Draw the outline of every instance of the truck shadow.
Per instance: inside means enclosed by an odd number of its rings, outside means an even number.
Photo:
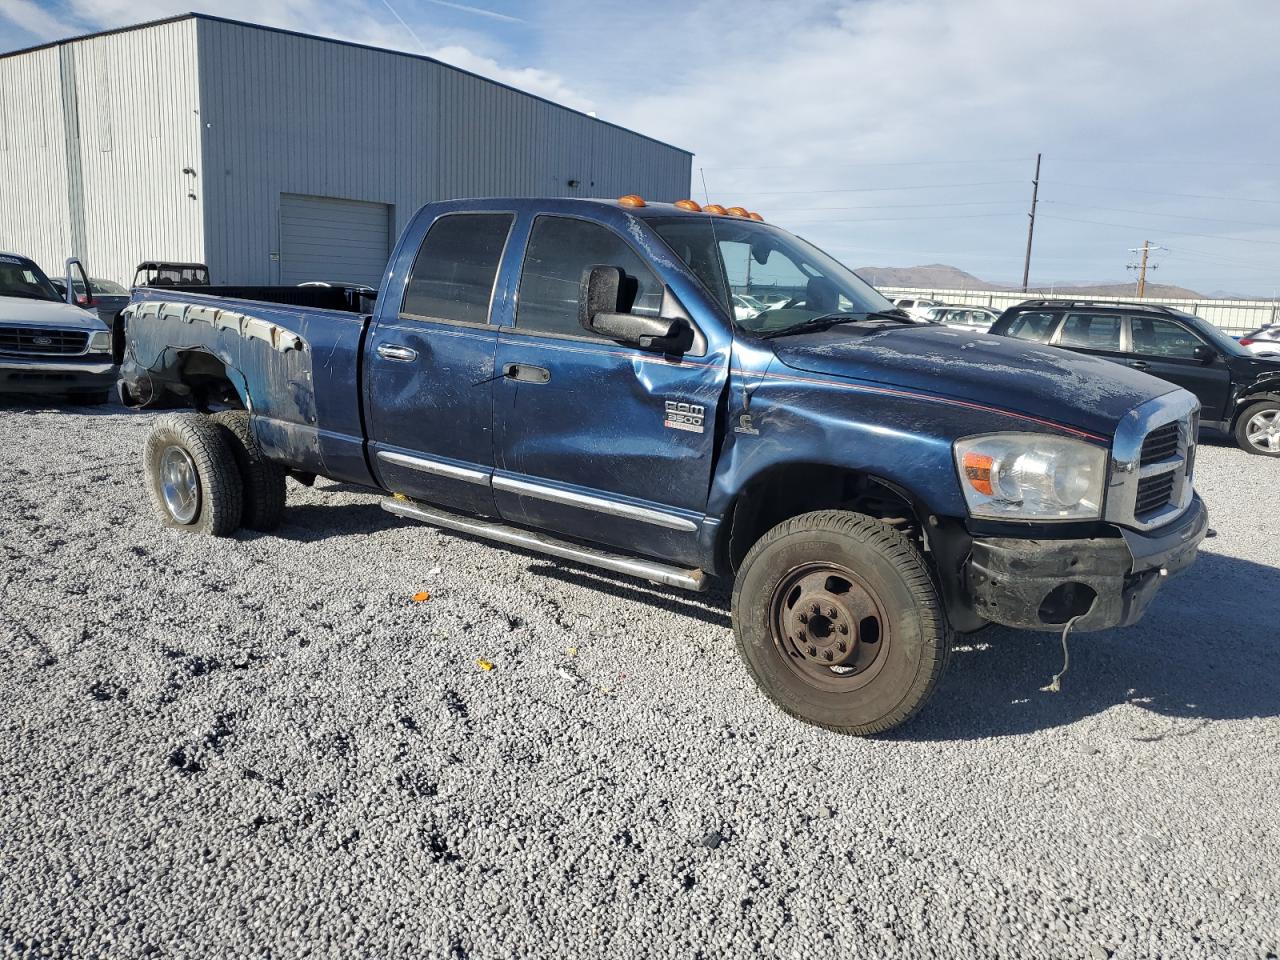
[[[1057,694],[1040,690],[1062,666],[1060,636],[992,628],[960,640],[947,673],[933,699],[913,722],[887,735],[890,739],[930,741],[963,740],[1024,734],[1069,724],[1125,703],[1165,717],[1203,722],[1280,716],[1280,628],[1276,616],[1280,587],[1280,569],[1213,553],[1202,553],[1193,568],[1163,588],[1141,622],[1129,628],[1070,637],[1070,667]],[[1151,740],[1173,735],[1167,732],[1134,739]]]

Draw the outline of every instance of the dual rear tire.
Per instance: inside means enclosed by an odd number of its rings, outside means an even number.
[[[248,414],[243,411],[224,411],[212,416],[196,414],[169,414],[159,418],[148,437],[143,454],[149,491],[161,522],[172,528],[214,536],[229,536],[242,527],[266,532],[280,526],[286,499],[284,471],[265,458],[251,430]]]

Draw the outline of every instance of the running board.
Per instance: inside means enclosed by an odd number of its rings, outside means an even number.
[[[421,521],[431,525],[472,535],[537,552],[692,591],[704,591],[707,586],[706,574],[700,569],[689,569],[614,553],[549,537],[543,534],[477,518],[467,517],[428,507],[410,500],[390,498],[381,501],[382,508],[392,514]]]

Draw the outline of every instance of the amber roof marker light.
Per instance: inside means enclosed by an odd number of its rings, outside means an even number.
[[[633,208],[642,208],[646,206],[645,200],[638,195],[632,194],[622,196],[618,200],[620,205]]]
[[[742,218],[749,218],[748,210],[740,206],[733,206],[726,209],[726,214],[732,216]]]
[[[697,202],[689,199],[675,201],[674,206],[679,209],[695,213],[702,212],[703,208]]]
[[[718,204],[709,204],[702,207],[702,212],[710,214],[721,215],[726,215],[726,209],[722,206]]]
[[[747,212],[747,217],[752,220],[759,222],[763,222],[764,219],[761,214],[753,211]]]

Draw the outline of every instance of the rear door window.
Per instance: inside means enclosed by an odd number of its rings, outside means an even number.
[[[1062,326],[1056,345],[1063,347],[1091,350],[1119,352],[1120,348],[1120,335],[1122,319],[1119,315],[1101,315],[1074,313],[1068,315]]]
[[[497,271],[513,219],[511,214],[477,213],[460,213],[442,216],[432,225],[419,250],[408,279],[401,313],[409,318],[439,320],[456,323],[483,325],[489,322],[490,305]]]
[[[1048,341],[1057,323],[1058,315],[1051,312],[1024,312],[1015,316],[1005,334],[1016,338],[1044,343]]]
[[[1196,347],[1205,345],[1203,340],[1182,325],[1173,321],[1151,317],[1131,317],[1130,321],[1131,329],[1132,352],[1139,355],[1172,359],[1194,360]]]

